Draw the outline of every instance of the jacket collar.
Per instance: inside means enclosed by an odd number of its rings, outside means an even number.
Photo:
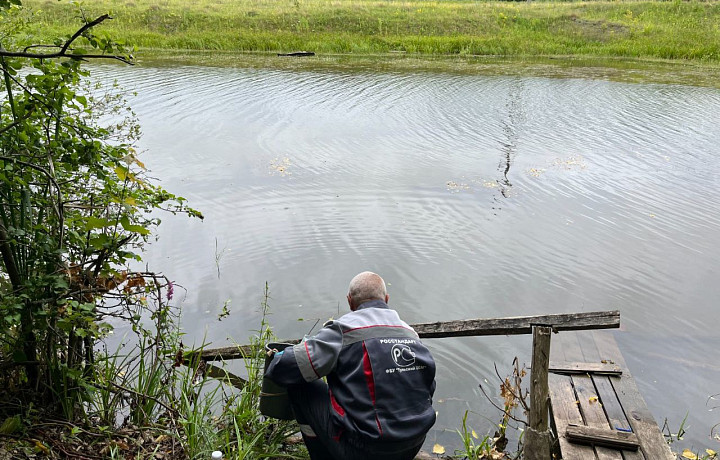
[[[360,305],[356,308],[356,311],[368,308],[383,308],[387,309],[390,307],[382,300],[372,300],[365,302]]]

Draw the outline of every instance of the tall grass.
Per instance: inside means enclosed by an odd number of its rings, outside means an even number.
[[[285,444],[286,439],[297,430],[296,423],[265,418],[258,413],[264,365],[264,344],[276,340],[267,321],[269,289],[266,284],[260,327],[250,339],[251,351],[245,360],[246,383],[240,388],[234,387],[228,374],[223,378],[210,378],[211,373],[216,376],[223,373],[221,365],[217,364],[215,372],[207,372],[208,364],[197,358],[202,349],[183,350],[177,325],[171,314],[157,315],[152,329],[139,329],[139,340],[126,346],[131,349],[121,354],[122,347],[113,353],[100,352],[92,397],[87,403],[88,417],[104,427],[103,432],[123,432],[129,430],[152,432],[157,445],[149,448],[161,451],[167,451],[159,439],[173,439],[170,444],[177,447],[172,458],[185,459],[209,459],[213,450],[223,451],[225,460],[276,458],[303,458],[295,451],[289,451]],[[129,454],[111,443],[107,454],[112,458],[125,458]],[[153,453],[146,450],[137,453],[138,458],[151,458]]]
[[[131,1],[95,0],[84,6],[89,17],[109,11],[115,19],[102,26],[112,35],[144,48],[249,51],[270,52],[296,50],[310,50],[321,53],[384,53],[394,51],[429,54],[534,56],[561,55],[679,59],[720,61],[720,2],[642,1],[598,1],[482,2],[462,0],[429,1],[425,0],[139,0]],[[49,37],[75,30],[77,13],[69,3],[44,0],[25,0],[25,4],[43,10],[36,25],[36,33]]]

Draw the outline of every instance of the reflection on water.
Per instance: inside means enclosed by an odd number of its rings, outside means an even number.
[[[720,109],[720,91],[706,88],[547,78],[398,73],[290,71],[188,67],[107,68],[97,68],[98,79],[119,78],[122,85],[139,93],[132,103],[144,129],[145,162],[168,189],[185,197],[206,216],[204,223],[167,215],[158,241],[149,247],[146,262],[188,289],[182,304],[187,341],[207,339],[220,346],[228,339],[243,343],[257,326],[264,281],[271,283],[271,320],[279,337],[301,337],[317,323],[343,313],[346,285],[355,273],[367,269],[381,273],[388,282],[392,303],[408,322],[621,309],[623,329],[616,336],[654,415],[676,427],[689,410],[689,443],[709,445],[707,431],[719,418],[704,406],[708,396],[720,391],[720,361],[718,260],[720,256],[720,128],[715,121]],[[438,361],[438,423],[427,443],[458,444],[455,433],[465,409],[472,409],[471,424],[479,433],[491,430],[500,417],[481,396],[477,384],[486,378],[497,389],[494,362],[502,374],[509,373],[514,355],[529,363],[530,337],[491,337],[428,341]],[[219,323],[217,316],[228,298],[231,315]]]

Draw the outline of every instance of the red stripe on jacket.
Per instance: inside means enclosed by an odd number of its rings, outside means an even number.
[[[310,356],[309,350],[307,344],[307,342],[304,342],[304,345],[307,355],[309,361],[313,370],[318,377],[319,378],[321,377],[315,368],[314,365]]]
[[[364,374],[372,403],[374,408],[376,403],[374,378],[373,374],[372,367],[366,347],[363,341],[363,366]],[[380,436],[382,436],[382,428],[380,424],[377,414],[375,416],[376,422]]]

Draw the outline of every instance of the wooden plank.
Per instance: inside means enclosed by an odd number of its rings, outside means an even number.
[[[568,425],[566,432],[567,438],[572,442],[606,447],[615,449],[636,451],[639,446],[637,437],[634,433],[617,431],[618,430],[593,428],[585,426]]]
[[[598,350],[593,337],[590,333],[577,332],[578,339],[580,346],[581,351],[585,362],[592,363],[601,363],[602,361]]]
[[[614,369],[614,363],[602,363],[603,358],[596,346],[593,333],[581,332],[562,332],[553,338],[551,356],[553,360],[561,360],[588,359],[603,366],[609,366]],[[631,428],[619,403],[607,376],[590,374],[604,408],[609,424],[626,429]],[[644,460],[643,454],[639,451],[623,451],[624,460]],[[563,363],[562,365],[568,366],[572,363]],[[617,366],[621,371],[623,367]]]
[[[626,370],[621,378],[609,377],[611,383],[625,412],[628,421],[639,441],[641,450],[647,460],[674,460],[675,458],[665,440],[657,424],[640,394],[634,379],[627,369],[626,364],[612,335],[608,334],[593,334],[596,344],[601,355],[606,359],[612,360]]]
[[[573,334],[572,332],[563,332],[562,334],[558,333],[553,335],[551,343],[551,352],[550,357],[551,361],[557,362],[561,362],[568,361],[565,357],[564,350],[567,344],[568,337],[566,336]]]
[[[608,376],[600,376],[592,375],[594,385],[603,404],[604,410],[611,428],[627,432],[632,430],[627,419]]]
[[[605,415],[602,405],[590,376],[586,375],[573,375],[571,378],[577,396],[580,409],[586,426],[593,428],[606,430],[610,428],[609,423]],[[595,450],[598,460],[622,460],[622,454],[620,451],[599,446],[595,446]]]
[[[579,334],[576,332],[564,332],[557,335],[562,337],[565,361],[570,362],[584,362],[584,357],[581,348],[580,349]]]
[[[218,379],[224,383],[228,383],[238,389],[242,389],[248,381],[232,373],[223,368],[215,366],[210,364],[206,364],[205,369],[205,374],[210,377]]]
[[[563,331],[597,329],[618,328],[620,324],[620,311],[610,311],[564,314],[486,319],[478,319],[416,324],[412,326],[422,338],[431,338],[473,336],[531,334],[533,325],[550,326],[556,331]]]
[[[623,409],[618,399],[610,380],[610,376],[596,375],[591,375],[592,379],[601,401],[608,421],[610,425],[611,429],[620,430],[623,432],[631,432],[632,430],[626,417]],[[623,451],[624,460],[646,460],[641,451],[635,450],[633,451]]]
[[[566,331],[596,329],[618,328],[620,324],[620,311],[609,311],[517,317],[483,319],[476,319],[429,323],[422,323],[411,325],[421,338],[431,338],[479,336],[531,334],[533,325],[551,326],[554,331]],[[218,360],[243,359],[253,354],[253,348],[247,345],[208,349],[200,351],[200,358],[207,361]],[[280,340],[280,342],[295,344],[300,342],[296,339]],[[187,353],[186,358],[191,358],[192,353]]]
[[[583,420],[577,403],[577,399],[569,376],[565,376],[556,374],[549,374],[549,390],[551,395],[553,418],[563,459],[566,460],[582,460],[595,459],[594,451],[592,447],[571,443],[566,436],[566,432],[568,425],[572,424],[577,425],[584,425]]]
[[[586,374],[609,375],[622,375],[622,369],[618,366],[614,364],[575,362],[563,362],[551,361],[549,364],[549,372],[565,374]]]

